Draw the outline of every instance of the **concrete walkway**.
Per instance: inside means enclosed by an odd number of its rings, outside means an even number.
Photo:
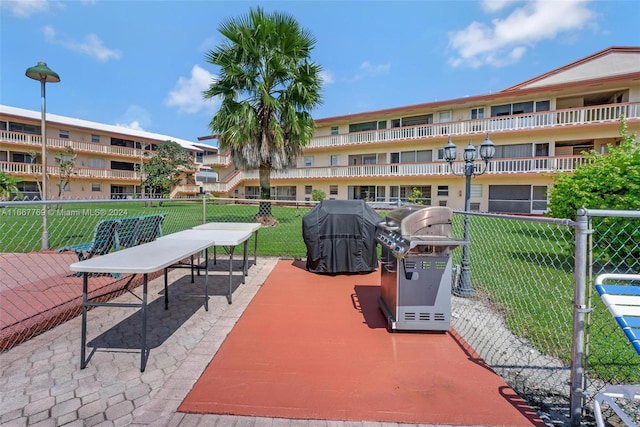
[[[127,425],[180,426],[349,426],[399,426],[395,423],[328,421],[324,420],[298,420],[220,415],[179,414],[176,409],[198,379],[277,262],[277,258],[259,258],[257,264],[251,267],[244,285],[239,274],[234,276],[233,304],[229,305],[225,297],[228,286],[227,264],[220,260],[210,279],[210,299],[208,312],[204,310],[202,293],[203,277],[196,277],[196,283],[191,285],[188,270],[172,270],[169,275],[170,306],[165,312],[163,305],[163,279],[159,278],[150,282],[148,314],[149,324],[147,340],[150,352],[145,372],[140,372],[139,330],[139,310],[128,308],[100,307],[88,312],[88,350],[96,349],[84,370],[80,369],[80,341],[81,319],[77,317],[0,355],[0,424],[4,426],[123,426]],[[135,302],[135,295],[127,294],[118,298],[118,302]]]

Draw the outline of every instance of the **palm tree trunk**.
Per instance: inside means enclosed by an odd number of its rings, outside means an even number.
[[[270,191],[270,166],[262,164],[259,169],[260,195],[260,199],[258,217],[263,218],[268,218],[272,217],[271,204],[270,200],[271,196]]]

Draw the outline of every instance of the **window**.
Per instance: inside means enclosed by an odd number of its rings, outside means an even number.
[[[416,152],[416,161],[419,162],[431,162],[432,160],[432,151],[430,150],[420,150]]]
[[[59,138],[68,139],[69,139],[69,131],[65,130],[59,130]]]
[[[491,107],[491,116],[495,117],[499,116],[523,114],[526,113],[530,113],[536,111],[550,111],[550,100],[545,100],[543,101],[536,101],[535,103],[532,101],[522,102],[511,104],[497,105]]]
[[[437,196],[443,197],[447,197],[449,194],[449,190],[448,186],[444,185],[439,185],[437,188]]]
[[[331,129],[331,135],[335,135],[339,134],[339,127],[337,126],[332,126]]]
[[[311,167],[313,163],[313,157],[311,156],[305,156],[304,161],[304,166],[307,167]]]
[[[444,207],[448,206],[447,205],[447,200],[439,200],[439,206]]]
[[[8,128],[8,123],[5,121],[1,121],[0,119],[0,130],[7,130]]]
[[[494,158],[514,158],[531,157],[532,152],[533,148],[532,144],[511,144],[506,145],[499,145],[495,147],[495,153]]]
[[[337,166],[338,164],[338,155],[330,155],[330,166]]]
[[[21,163],[33,163],[36,157],[32,157],[28,154],[22,153],[12,153],[11,157],[12,161],[12,162]]]
[[[32,125],[12,122],[9,122],[9,131],[25,133],[39,135],[41,134],[41,127]]]
[[[489,212],[520,213],[530,213],[531,199],[531,185],[489,185]]]
[[[362,163],[365,164],[376,164],[377,162],[377,155],[375,154],[370,154],[368,155],[363,155],[362,158]]]
[[[471,108],[470,114],[470,118],[473,119],[479,119],[484,118],[484,107],[474,107],[476,108]]]
[[[312,186],[310,185],[306,185],[305,188],[305,195],[310,195],[312,192]]]
[[[94,143],[100,143],[100,135],[92,134],[91,137],[91,142]]]
[[[88,163],[89,167],[92,168],[104,168],[104,160],[101,158],[89,158]]]
[[[470,193],[470,197],[475,198],[481,198],[482,196],[482,184],[471,184]]]
[[[475,212],[479,212],[480,210],[480,203],[476,202],[470,202],[470,211]]]
[[[0,161],[8,161],[8,151],[0,151]]]
[[[351,124],[349,126],[349,131],[350,133],[355,132],[360,132],[365,131],[376,130],[378,122],[374,121],[370,121],[372,122],[367,122]]]
[[[65,192],[69,192],[70,190],[70,182],[65,182],[63,185],[62,191]]]
[[[448,111],[442,111],[438,112],[438,122],[450,122],[452,119],[452,111],[450,110],[446,110]]]
[[[401,163],[414,163],[416,160],[416,152],[414,151],[409,151],[405,152],[401,152],[400,155]]]
[[[337,196],[338,194],[338,185],[330,185],[329,192],[329,194],[333,196]]]

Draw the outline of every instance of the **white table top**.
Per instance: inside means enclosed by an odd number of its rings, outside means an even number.
[[[211,222],[207,223],[193,227],[194,230],[243,230],[252,232],[256,231],[262,227],[261,223],[255,223],[233,222]]]
[[[205,236],[199,239],[160,239],[144,244],[125,249],[71,264],[69,270],[77,272],[110,273],[133,273],[140,274],[158,271],[207,248],[213,245],[213,241]]]
[[[219,230],[201,229],[197,230],[193,229],[172,233],[158,238],[158,240],[196,240],[196,241],[204,239],[211,242],[209,246],[235,246],[244,242],[251,237],[252,232],[247,230]]]

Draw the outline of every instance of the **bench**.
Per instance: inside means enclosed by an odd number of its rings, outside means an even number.
[[[155,240],[158,237],[162,236],[162,224],[166,214],[156,214],[110,219],[100,220],[94,228],[93,239],[89,242],[68,245],[58,249],[57,252],[72,251],[76,253],[79,261],[89,259],[96,255],[103,255],[108,253],[114,251],[135,246]]]

